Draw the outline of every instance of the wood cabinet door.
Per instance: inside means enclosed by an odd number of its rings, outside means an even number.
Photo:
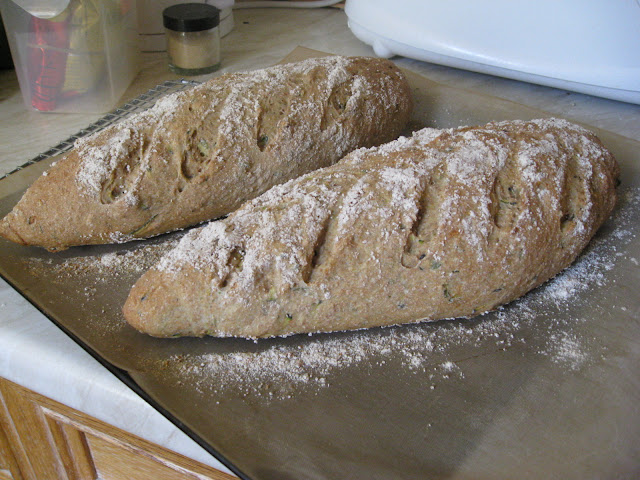
[[[0,377],[0,480],[149,480],[228,480],[237,478],[144,440],[22,387]]]

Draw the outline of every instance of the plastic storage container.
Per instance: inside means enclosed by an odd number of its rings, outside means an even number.
[[[24,101],[28,109],[44,112],[106,112],[117,106],[123,93],[140,69],[136,9],[134,0],[0,0],[0,7],[15,67]]]

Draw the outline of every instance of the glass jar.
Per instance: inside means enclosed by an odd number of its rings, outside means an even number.
[[[219,30],[220,10],[214,6],[202,3],[187,3],[170,6],[163,11],[163,22],[166,34],[170,69],[179,75],[200,75],[210,73],[218,69],[220,65],[220,34]]]

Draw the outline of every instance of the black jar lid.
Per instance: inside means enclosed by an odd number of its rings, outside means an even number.
[[[201,3],[185,3],[170,6],[164,9],[163,14],[163,21],[164,27],[174,31],[185,32],[193,32],[207,30],[219,26],[220,10],[212,5]]]

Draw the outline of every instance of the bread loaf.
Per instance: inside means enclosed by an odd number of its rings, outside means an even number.
[[[411,92],[405,77],[391,61],[375,58],[334,56],[277,66],[254,72],[223,75],[189,90],[163,97],[155,106],[76,143],[75,148],[32,185],[14,209],[0,224],[0,235],[21,244],[42,246],[50,250],[60,250],[73,245],[121,242],[160,234],[224,215],[273,186],[312,170],[333,164],[345,154],[359,147],[376,145],[396,138],[409,120],[411,108]]]
[[[615,206],[618,166],[612,155],[593,134],[580,127],[558,119],[493,123],[483,126],[441,130],[427,129],[377,148],[356,150],[333,166],[316,171],[276,187],[243,206],[227,218],[193,230],[134,286],[124,307],[125,319],[136,328],[153,336],[202,335],[251,337],[283,336],[303,332],[325,332],[476,315],[516,299],[560,272],[574,260]]]

